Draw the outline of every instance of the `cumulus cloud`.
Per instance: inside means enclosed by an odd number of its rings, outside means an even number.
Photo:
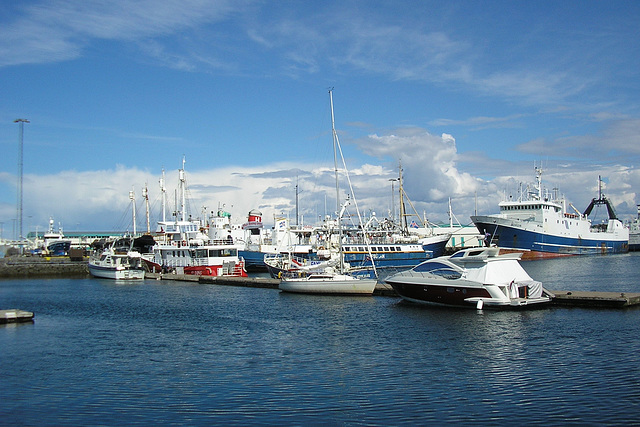
[[[358,142],[358,146],[368,155],[387,159],[389,167],[368,162],[350,166],[349,174],[359,206],[363,212],[377,212],[383,216],[392,210],[392,200],[398,201],[397,194],[393,194],[390,180],[398,177],[396,159],[401,159],[405,182],[405,189],[419,212],[428,211],[432,217],[446,219],[448,198],[467,199],[463,207],[468,210],[471,197],[480,182],[468,174],[457,170],[455,139],[450,135],[434,136],[421,129],[399,129],[394,133],[382,136],[372,135]],[[266,220],[278,215],[294,215],[297,191],[298,212],[310,221],[336,211],[335,174],[333,168],[318,164],[278,163],[251,167],[231,165],[220,168],[186,172],[189,191],[189,214],[200,217],[203,209],[209,212],[224,206],[240,222],[251,209],[261,209]],[[111,229],[131,229],[129,191],[133,190],[136,195],[138,216],[137,229],[144,229],[145,207],[142,200],[142,188],[146,185],[149,191],[152,224],[159,220],[161,211],[159,183],[160,171],[155,172],[120,166],[114,169],[82,172],[70,170],[47,176],[25,175],[25,216],[36,212],[42,216],[32,218],[33,224],[46,224],[50,215],[72,228]],[[178,170],[165,172],[165,185],[167,189],[168,215],[175,210]],[[345,172],[340,170],[340,202],[352,195],[346,181]]]
[[[455,139],[452,135],[444,134],[440,136],[432,135],[423,129],[415,128],[405,128],[386,135],[371,134],[365,139],[358,141],[359,148],[365,153],[378,158],[395,159],[401,163],[404,170],[405,187],[415,198],[429,202],[434,201],[441,201],[448,198],[471,194],[477,189],[478,182],[470,174],[459,171],[457,165],[458,156]]]

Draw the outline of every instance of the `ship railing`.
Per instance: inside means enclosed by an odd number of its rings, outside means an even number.
[[[187,260],[172,259],[170,260],[166,260],[165,262],[165,266],[172,268],[179,267],[185,267],[189,265],[189,261],[188,263]]]

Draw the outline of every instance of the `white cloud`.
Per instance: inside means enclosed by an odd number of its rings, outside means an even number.
[[[391,167],[367,163],[352,166],[350,173],[361,212],[386,216],[391,209],[391,199],[398,201],[397,193],[392,196],[392,185],[389,180],[397,177],[396,160],[402,159],[406,190],[419,215],[425,214],[433,221],[447,221],[448,197],[452,198],[454,212],[462,223],[468,223],[477,203],[479,213],[495,213],[503,195],[516,193],[520,184],[534,181],[532,165],[511,163],[506,173],[486,182],[458,169],[455,139],[450,135],[434,136],[421,129],[399,129],[391,135],[373,135],[357,142],[366,153],[380,158]],[[68,230],[120,231],[131,230],[131,209],[128,193],[133,189],[137,195],[138,231],[146,227],[141,190],[146,182],[149,189],[152,229],[160,218],[161,207],[158,183],[161,173],[119,166],[114,169],[86,172],[69,170],[49,175],[24,175],[24,230],[34,231],[36,226],[43,231],[51,215]],[[249,210],[260,208],[267,223],[271,223],[275,215],[295,216],[295,185],[299,188],[299,213],[306,223],[315,223],[320,216],[334,213],[336,204],[334,170],[323,165],[280,163],[250,167],[229,166],[207,170],[187,171],[191,214],[199,217],[203,206],[210,212],[220,207],[232,213],[234,221],[243,222]],[[578,209],[583,210],[591,199],[597,195],[597,177],[601,174],[607,183],[603,191],[613,201],[620,216],[627,220],[635,216],[640,176],[638,169],[616,165],[587,168],[580,164],[545,166],[544,182],[547,188],[558,187]],[[173,211],[178,174],[176,170],[166,171],[168,214]],[[15,218],[15,205],[0,205],[0,217]],[[9,237],[11,225],[4,223],[4,236]],[[341,198],[348,193],[346,185],[341,182]],[[10,185],[12,178],[6,173],[3,179]]]
[[[363,140],[358,141],[359,148],[366,154],[380,158],[394,159],[401,162],[404,170],[405,186],[411,197],[428,202],[441,201],[451,197],[465,196],[473,193],[477,189],[478,181],[471,176],[458,170],[457,165],[458,155],[455,140],[451,135],[434,136],[422,129],[416,128],[397,129],[393,134],[379,136],[374,134]]]
[[[31,5],[24,8],[13,22],[4,17],[5,24],[0,27],[0,66],[61,61],[77,58],[92,39],[121,40],[137,40],[170,34],[208,22],[213,22],[224,19],[236,9],[241,8],[244,2],[194,0],[166,1],[160,2],[149,0],[131,2],[123,0],[85,2],[73,0],[55,0]]]

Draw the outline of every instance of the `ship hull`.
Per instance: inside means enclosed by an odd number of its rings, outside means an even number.
[[[599,233],[590,233],[589,239],[578,236],[563,236],[529,230],[509,225],[509,221],[502,222],[498,219],[489,217],[471,217],[480,232],[491,236],[491,244],[508,251],[524,251],[523,259],[542,258],[576,255],[614,254],[628,252],[629,248],[628,238],[617,238],[610,233],[603,232]]]

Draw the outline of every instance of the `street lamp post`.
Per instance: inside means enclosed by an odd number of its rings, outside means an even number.
[[[18,201],[17,206],[18,228],[18,240],[22,241],[23,235],[23,225],[22,221],[23,209],[23,143],[24,123],[30,123],[30,121],[26,119],[16,119],[13,123],[19,123],[19,147],[18,170]],[[22,247],[21,243],[20,245],[21,249]]]

